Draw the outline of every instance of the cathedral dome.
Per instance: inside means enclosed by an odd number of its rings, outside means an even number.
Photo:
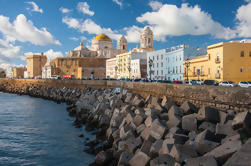
[[[104,34],[101,34],[97,36],[93,39],[95,40],[100,41],[111,41],[111,40],[108,36]]]
[[[151,27],[145,26],[142,32],[142,34],[149,35],[153,35],[153,33],[151,29],[149,28]]]

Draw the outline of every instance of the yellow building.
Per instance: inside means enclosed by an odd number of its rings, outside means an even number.
[[[188,74],[189,80],[193,79],[198,78],[197,71],[200,70],[199,78],[204,80],[206,79],[210,79],[218,81],[232,81],[236,83],[240,81],[251,81],[251,44],[244,41],[239,42],[224,42],[208,46],[207,51],[207,56],[197,57],[183,63],[184,67],[184,79],[187,75],[187,71],[186,64],[190,64],[188,69]]]
[[[42,52],[41,55],[31,55],[27,56],[27,74],[29,78],[33,78],[37,76],[42,76],[42,66],[43,68],[46,63],[47,59],[47,58]]]
[[[24,78],[24,72],[27,70],[26,67],[14,67],[13,70],[13,77],[16,78]]]
[[[123,54],[120,54],[116,56],[117,62],[117,74],[118,78],[130,78],[131,76],[130,77],[131,67],[131,51]]]

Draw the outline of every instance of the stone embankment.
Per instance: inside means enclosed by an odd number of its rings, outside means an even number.
[[[250,111],[236,112],[232,110],[220,110],[210,106],[205,106],[198,108],[193,104],[188,101],[178,104],[170,98],[164,97],[160,98],[150,95],[146,98],[143,98],[139,95],[126,90],[121,90],[121,93],[116,93],[115,89],[97,89],[89,88],[83,89],[46,87],[37,85],[27,86],[19,86],[6,83],[0,85],[0,91],[30,95],[60,102],[68,102],[67,110],[70,116],[75,116],[76,119],[74,123],[76,127],[86,126],[86,130],[90,131],[96,129],[97,140],[88,142],[91,148],[85,151],[96,154],[95,160],[92,165],[96,165],[143,166],[147,165],[154,166],[218,166],[222,165],[227,166],[232,166],[236,165],[251,166],[251,140],[250,136],[251,132],[251,115]],[[100,140],[104,141],[102,145],[98,144]]]

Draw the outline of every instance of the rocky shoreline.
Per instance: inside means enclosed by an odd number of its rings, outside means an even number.
[[[75,127],[80,127],[84,124],[87,131],[91,131],[96,130],[96,140],[92,140],[85,145],[91,147],[85,151],[96,155],[93,165],[97,165],[142,166],[146,165],[155,166],[177,166],[181,165],[194,166],[240,165],[245,166],[251,165],[251,111],[237,112],[230,110],[221,110],[206,106],[197,109],[192,103],[186,101],[181,105],[177,105],[172,99],[162,98],[158,98],[150,95],[145,99],[138,95],[126,90],[121,90],[121,93],[116,93],[116,89],[96,89],[90,88],[82,89],[46,87],[37,85],[32,85],[20,86],[8,83],[0,84],[0,91],[10,93],[14,93],[22,95],[28,95],[55,101],[59,103],[65,101],[68,105],[67,110],[70,116],[74,116],[76,119],[74,123]]]

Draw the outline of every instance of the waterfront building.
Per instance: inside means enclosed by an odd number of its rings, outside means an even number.
[[[24,78],[24,72],[27,70],[26,67],[14,67],[13,70],[13,77],[16,78]]]
[[[118,71],[117,64],[117,58],[115,57],[116,58],[107,59],[106,62],[106,78],[111,78],[116,79],[117,77],[117,69]]]
[[[205,73],[203,79],[212,79],[218,81],[232,81],[236,83],[240,81],[251,81],[251,42],[247,40],[243,40],[239,41],[223,42],[217,44],[211,45],[206,48],[208,53],[206,57],[198,57],[197,60],[193,59],[186,62],[191,64],[189,67],[188,73],[189,79],[197,78],[199,76],[194,75],[195,71],[201,71],[198,73]]]
[[[183,62],[185,59],[193,57],[202,55],[206,53],[203,49],[199,48],[190,47],[189,45],[180,45],[178,46],[169,48],[151,52],[150,51],[147,55],[147,62],[148,66],[147,71],[148,76],[150,79],[150,68],[149,64],[152,63],[151,70],[151,75],[152,79],[159,80],[183,80]]]
[[[27,73],[29,78],[33,78],[37,76],[42,76],[42,67],[45,65],[47,61],[47,57],[42,53],[39,55],[28,55],[27,58]]]
[[[9,78],[13,78],[13,67],[8,67],[6,70],[6,77]]]
[[[0,78],[5,78],[6,77],[6,73],[4,69],[0,68]]]
[[[147,60],[146,58],[144,59],[132,59],[131,62],[131,75],[133,79],[142,78],[146,78],[147,74]]]

